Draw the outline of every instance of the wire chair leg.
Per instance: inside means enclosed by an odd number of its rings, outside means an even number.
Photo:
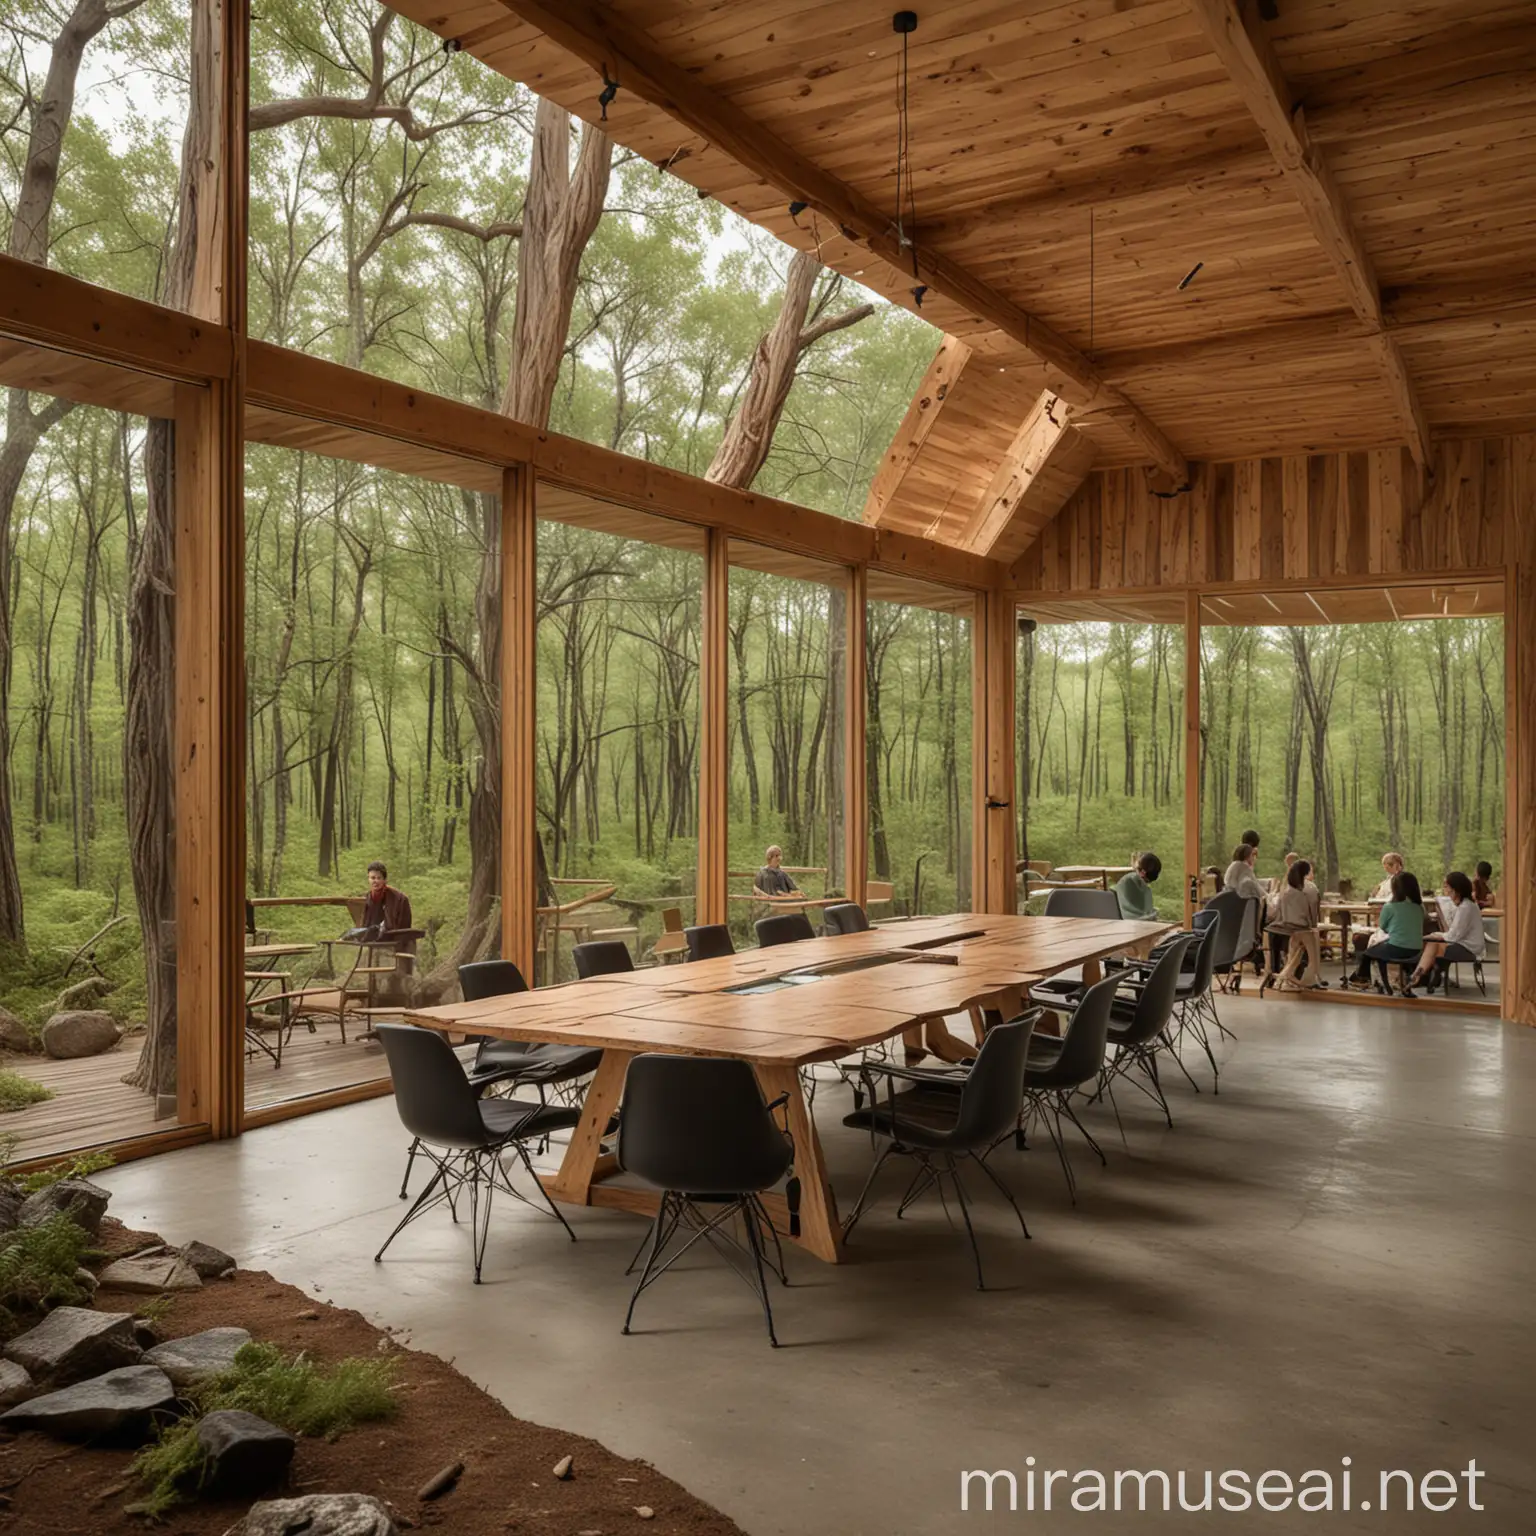
[[[630,1334],[633,1315],[639,1295],[648,1282],[660,1251],[663,1226],[667,1217],[672,1195],[672,1191],[663,1191],[661,1202],[651,1232],[651,1244],[644,1267],[632,1293],[622,1331],[626,1335]]]
[[[1196,1093],[1201,1091],[1198,1085],[1190,1073],[1168,1037],[1165,1029],[1159,1038],[1169,1055]]]
[[[572,1241],[576,1242],[576,1235],[534,1168],[525,1142],[518,1140],[514,1144],[522,1162],[532,1181],[549,1210],[563,1226]]]
[[[764,1267],[764,1257],[761,1239],[754,1213],[750,1208],[747,1201],[742,1201],[743,1209],[746,1219],[745,1223],[749,1245],[755,1266],[756,1286],[763,1311],[771,1346],[775,1348],[780,1347],[775,1331]]]
[[[756,1219],[760,1225],[772,1238],[777,1261],[768,1261],[783,1285],[786,1289],[789,1285],[780,1236],[766,1208],[757,1194],[749,1196],[749,1219]]]
[[[482,1284],[482,1271],[484,1255],[488,1240],[495,1183],[494,1177],[488,1174],[484,1179],[483,1210],[478,1209],[480,1198],[479,1187],[481,1180],[483,1153],[476,1153],[471,1185],[472,1237],[474,1252],[474,1284]]]
[[[952,1155],[947,1159],[947,1167],[938,1175],[942,1197],[942,1176],[946,1171],[954,1184],[957,1201],[960,1207],[976,1270],[978,1290],[986,1290],[977,1239],[970,1215],[968,1202],[959,1172]]]
[[[982,1170],[1008,1202],[1019,1219],[1023,1236],[1027,1239],[1032,1239],[1024,1216],[1014,1196],[994,1170],[989,1167],[984,1159],[972,1152],[967,1154],[980,1166]]]
[[[893,1143],[887,1143],[874,1163],[851,1213],[843,1224],[843,1240],[846,1242],[865,1210],[878,1173],[895,1150]]]
[[[1107,1167],[1107,1159],[1106,1155],[1096,1140],[1082,1123],[1071,1106],[1070,1093],[1064,1092],[1059,1097],[1058,1106],[1059,1112],[1067,1116],[1097,1156],[1103,1166]]]
[[[400,1190],[399,1198],[403,1200],[408,1198],[408,1184],[415,1157],[420,1146],[420,1139],[414,1137],[409,1149],[405,1171]]]
[[[433,1177],[405,1215],[400,1220],[375,1255],[375,1262],[381,1261],[385,1252],[399,1233],[426,1207],[431,1196],[440,1183],[445,1183],[447,1176],[445,1167],[440,1164],[435,1171]]]
[[[1060,1131],[1059,1114],[1054,1117],[1043,1116],[1047,1132],[1063,1172],[1068,1189],[1071,1204],[1075,1207],[1077,1203],[1075,1174],[1065,1150]]]

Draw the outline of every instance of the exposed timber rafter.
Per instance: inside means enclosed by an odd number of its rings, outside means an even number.
[[[1015,556],[1019,545],[1057,514],[1091,469],[1094,446],[1072,427],[1071,408],[1052,392],[1044,392],[1031,408],[990,480],[958,542],[962,548],[979,555]]]
[[[878,525],[892,504],[907,473],[913,465],[937,419],[952,387],[957,383],[973,354],[971,348],[959,338],[946,335],[930,364],[871,482],[863,512],[863,522]]]
[[[1405,441],[1420,464],[1429,463],[1429,435],[1425,416],[1406,372],[1396,340],[1387,333],[1379,286],[1370,260],[1321,151],[1311,141],[1303,115],[1266,35],[1249,20],[1249,7],[1241,0],[1187,0],[1269,147],[1317,239],[1343,283],[1350,306],[1367,330],[1366,338],[1392,399]]]
[[[927,286],[970,311],[978,319],[1004,331],[1052,370],[1051,386],[1073,405],[1107,406],[1153,464],[1180,483],[1188,477],[1186,459],[1165,433],[1134,404],[1113,388],[1086,356],[1048,325],[939,252],[921,248],[915,253],[901,242],[888,217],[842,180],[827,172],[667,59],[644,32],[631,26],[595,0],[498,0],[499,4],[627,92],[665,112],[748,171],[825,218],[849,238],[899,271],[913,273],[913,283]]]

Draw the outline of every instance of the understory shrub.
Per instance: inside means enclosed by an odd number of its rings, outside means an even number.
[[[0,1112],[20,1110],[34,1104],[52,1099],[57,1096],[54,1090],[11,1069],[0,1069]]]

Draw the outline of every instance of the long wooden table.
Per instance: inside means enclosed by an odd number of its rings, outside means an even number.
[[[405,1011],[406,1022],[447,1032],[598,1047],[604,1051],[559,1170],[543,1182],[559,1200],[655,1213],[657,1192],[610,1182],[619,1169],[602,1145],[621,1096],[628,1063],[639,1052],[665,1052],[738,1058],[752,1063],[766,1097],[785,1095],[801,1190],[801,1247],[831,1263],[842,1257],[841,1228],[815,1125],[801,1087],[800,1067],[846,1056],[925,1022],[978,1005],[1016,1012],[1028,987],[1065,969],[1082,965],[1086,982],[1098,979],[1100,960],[1115,954],[1144,954],[1173,923],[973,914],[905,921],[853,934],[829,936],[666,968],[656,967],[495,998]],[[758,993],[728,990],[772,982],[788,973],[878,956],[887,962]],[[782,1196],[764,1200],[777,1226],[787,1233],[789,1215]]]

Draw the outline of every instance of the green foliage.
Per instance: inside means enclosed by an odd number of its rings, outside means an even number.
[[[54,1090],[11,1069],[0,1069],[0,1112],[18,1110],[57,1097]]]
[[[254,1342],[241,1347],[232,1367],[191,1390],[197,1414],[168,1428],[134,1460],[134,1472],[149,1489],[133,1509],[156,1516],[197,1491],[205,1477],[205,1461],[196,1439],[198,1419],[209,1412],[234,1409],[248,1412],[295,1434],[332,1440],[361,1424],[388,1420],[399,1410],[394,1390],[395,1362],[389,1358],[348,1358],[331,1367],[319,1366],[301,1354],[288,1359],[276,1345]]]
[[[26,1193],[30,1194],[66,1179],[85,1178],[112,1166],[116,1160],[109,1151],[96,1151],[77,1155],[17,1177],[14,1182]]]
[[[32,1325],[38,1314],[56,1305],[80,1305],[88,1302],[89,1294],[74,1277],[91,1245],[90,1236],[68,1216],[62,1215],[0,1235],[0,1338],[9,1339]]]

